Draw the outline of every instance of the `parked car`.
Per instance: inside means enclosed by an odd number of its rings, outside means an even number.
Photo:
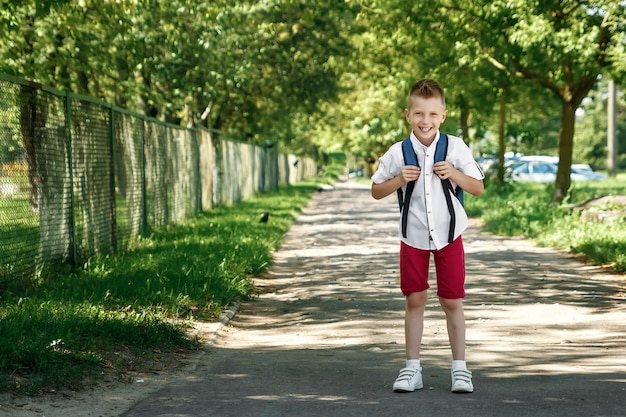
[[[554,182],[557,170],[557,163],[547,158],[533,157],[522,157],[518,159],[510,162],[510,178],[515,181],[528,182],[538,182],[545,183]]]
[[[571,169],[573,173],[586,177],[587,180],[602,180],[607,178],[608,176],[605,174],[593,171],[590,165],[586,164],[572,164]]]
[[[508,172],[510,172],[510,178],[515,181],[528,182],[536,182],[547,183],[555,181],[558,167],[558,158],[549,156],[525,156],[513,161],[506,167]],[[603,174],[594,172],[588,164],[572,164],[570,177],[572,181],[579,181],[598,180],[607,178]]]
[[[4,175],[0,174],[0,195],[4,196],[8,196],[17,194],[19,190],[18,186],[16,184],[12,183],[9,177]]]

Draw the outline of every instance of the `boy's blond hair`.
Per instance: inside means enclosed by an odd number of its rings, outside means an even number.
[[[422,79],[424,80],[417,81],[411,88],[408,98],[407,109],[410,109],[412,104],[412,97],[419,97],[428,98],[440,96],[443,106],[446,107],[445,98],[445,94],[443,88],[435,80],[429,79]]]

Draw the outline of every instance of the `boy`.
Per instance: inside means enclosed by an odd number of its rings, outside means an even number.
[[[394,392],[410,392],[423,388],[420,359],[424,314],[427,301],[428,277],[430,254],[434,254],[437,279],[437,295],[446,317],[448,335],[452,353],[451,392],[464,393],[473,392],[472,375],[465,365],[465,323],[462,300],[465,296],[464,284],[465,278],[464,252],[461,234],[468,226],[468,219],[461,203],[456,197],[451,198],[456,219],[453,235],[453,242],[449,243],[450,216],[442,182],[445,178],[472,195],[479,196],[484,191],[483,174],[473,158],[470,150],[460,137],[448,136],[448,146],[445,161],[434,163],[434,153],[440,137],[439,127],[445,121],[447,114],[444,91],[440,85],[433,80],[426,79],[417,82],[411,89],[405,114],[406,120],[412,126],[411,141],[420,167],[404,165],[402,142],[395,143],[380,159],[380,165],[372,179],[371,195],[376,199],[384,198],[401,187],[406,193],[406,183],[416,180],[408,208],[406,237],[400,231],[400,276],[401,290],[406,299],[405,322],[406,366],[401,371],[393,386]]]

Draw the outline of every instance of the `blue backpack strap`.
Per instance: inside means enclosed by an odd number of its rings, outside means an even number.
[[[440,137],[435,150],[434,162],[436,163],[438,162],[445,161],[447,154],[448,143],[448,139],[447,135],[442,132],[440,132]]]
[[[456,217],[452,200],[452,196],[456,196],[463,205],[463,190],[457,186],[456,191],[453,187],[451,181],[448,179],[441,180],[450,216],[450,224],[448,238],[448,243],[452,243],[454,239],[454,235],[456,223]],[[445,161],[447,154],[448,142],[448,138],[446,134],[440,132],[440,138],[435,151],[435,163],[442,161]]]
[[[434,163],[446,160],[448,144],[448,139],[447,135],[441,132],[439,141],[436,147],[435,156]],[[461,203],[464,206],[464,195],[463,191],[461,187],[457,186],[453,193]]]
[[[407,183],[405,196],[403,196],[402,188],[398,188],[397,191],[399,207],[402,217],[402,234],[406,239],[407,233],[408,211],[409,204],[416,182],[415,180]],[[403,140],[402,145],[404,164],[408,166],[419,166],[416,155],[415,153],[409,136]]]

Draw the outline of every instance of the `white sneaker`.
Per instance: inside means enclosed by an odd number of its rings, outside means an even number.
[[[470,370],[464,369],[455,369],[451,371],[452,384],[451,391],[455,393],[473,393],[472,374]]]
[[[396,380],[393,385],[393,392],[412,392],[419,389],[423,389],[423,383],[422,379],[421,370],[414,368],[408,367],[400,370],[399,376]]]

